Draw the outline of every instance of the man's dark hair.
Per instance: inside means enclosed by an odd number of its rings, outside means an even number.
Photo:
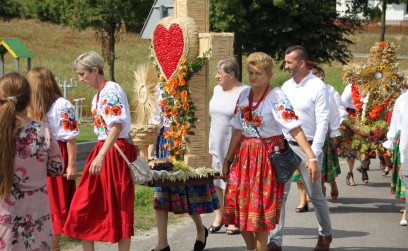
[[[304,60],[306,63],[308,60],[308,55],[307,50],[302,46],[298,45],[295,45],[288,47],[285,52],[285,55],[290,53],[294,51],[297,51],[297,57],[296,59],[300,61],[300,60]]]

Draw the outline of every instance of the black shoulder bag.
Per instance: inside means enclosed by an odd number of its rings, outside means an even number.
[[[267,145],[264,139],[260,135],[258,130],[256,126],[254,127],[259,137],[266,148],[271,163],[275,171],[276,177],[278,182],[286,183],[292,176],[294,172],[300,164],[302,160],[291,148],[288,143],[287,139],[284,139],[285,148],[285,152],[275,152],[271,153],[269,150]],[[252,121],[252,103],[249,106],[249,121]],[[252,89],[251,92],[252,94]]]

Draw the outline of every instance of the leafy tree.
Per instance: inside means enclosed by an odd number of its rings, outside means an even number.
[[[271,55],[277,60],[282,60],[287,47],[296,44],[305,46],[309,53],[310,59],[318,63],[329,63],[336,60],[344,64],[351,60],[351,52],[347,49],[352,42],[344,36],[354,33],[354,29],[360,26],[360,22],[353,10],[351,4],[357,0],[351,1],[348,11],[348,15],[341,17],[336,11],[336,0],[321,1],[317,0],[219,0],[210,2],[210,24],[212,30],[234,32],[235,36],[234,53],[239,61],[242,55],[257,51],[262,51]]]
[[[66,12],[68,24],[80,30],[90,27],[94,27],[97,39],[100,40],[102,47],[102,55],[109,65],[109,76],[111,80],[115,80],[114,74],[115,52],[115,44],[120,38],[120,33],[126,31],[125,23],[130,24],[133,30],[142,26],[145,18],[146,18],[153,3],[153,0],[134,0],[130,1],[114,0],[72,0],[72,7]]]
[[[379,41],[385,41],[386,25],[386,16],[387,4],[395,4],[408,3],[408,0],[382,0],[384,1],[380,1],[381,7],[381,29],[380,34]]]
[[[3,1],[0,5],[0,17],[1,19],[5,19],[14,17],[18,16],[19,3],[14,0],[3,0]]]

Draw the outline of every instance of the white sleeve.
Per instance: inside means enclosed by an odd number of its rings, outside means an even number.
[[[348,118],[348,113],[344,104],[338,92],[333,88],[333,92],[332,92],[334,99],[336,105],[339,113],[340,123],[344,120]]]
[[[322,149],[324,145],[326,134],[328,130],[329,116],[328,92],[325,86],[318,91],[315,102],[316,129],[312,145],[312,149],[316,156],[318,156],[322,153]]]
[[[403,114],[402,119],[401,128],[400,143],[399,147],[400,151],[400,162],[403,163],[404,163],[404,159],[407,158],[408,160],[408,118],[408,114]],[[408,99],[405,99],[404,102],[404,107],[407,107],[408,105]]]
[[[401,99],[399,98],[395,101],[394,108],[392,114],[389,130],[387,133],[387,139],[394,143],[395,139],[395,136],[398,130],[397,126],[401,123],[401,118],[402,114],[400,112],[400,103]]]
[[[334,138],[340,136],[341,134],[339,130],[340,124],[340,116],[338,107],[334,99],[334,97],[333,93],[329,92],[329,138]]]

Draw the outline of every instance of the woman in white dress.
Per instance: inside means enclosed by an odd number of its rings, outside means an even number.
[[[226,60],[221,60],[218,62],[216,67],[217,73],[215,77],[218,83],[219,84],[215,86],[213,95],[210,101],[209,112],[211,118],[211,122],[209,142],[209,152],[212,156],[212,167],[216,169],[222,170],[223,162],[225,158],[228,148],[232,133],[232,128],[230,122],[233,116],[237,100],[242,90],[249,87],[239,82],[239,67],[236,61],[232,59],[228,59]],[[222,226],[223,205],[224,191],[227,183],[220,179],[214,181],[215,188],[220,202],[220,209],[215,211],[215,217],[213,223],[208,229],[210,233],[218,232]],[[227,235],[240,234],[239,230],[233,225],[229,225],[226,231]]]

